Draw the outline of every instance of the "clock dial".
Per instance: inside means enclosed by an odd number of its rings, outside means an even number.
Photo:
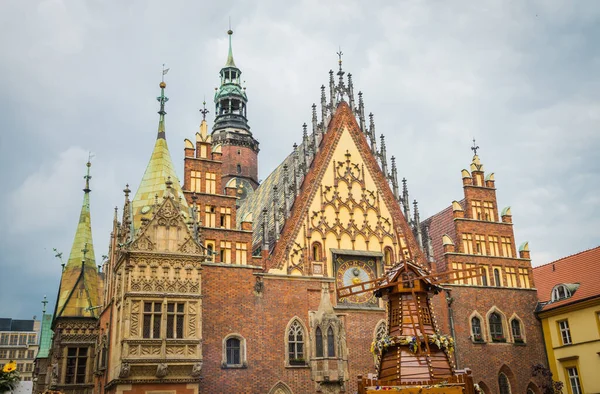
[[[241,178],[235,178],[236,182],[238,202],[238,206],[242,204],[251,194],[253,194],[254,190],[252,186],[248,180]]]
[[[376,278],[374,261],[365,261],[356,259],[346,260],[338,259],[338,264],[336,278],[337,287],[344,287],[354,285],[373,280]],[[370,304],[377,303],[372,292],[366,292],[364,293],[342,298],[339,302],[347,304]]]

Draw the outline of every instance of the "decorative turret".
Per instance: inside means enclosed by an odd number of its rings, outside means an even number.
[[[259,150],[259,142],[253,138],[247,119],[247,98],[245,88],[241,84],[241,71],[234,62],[232,48],[232,30],[228,30],[229,49],[226,64],[220,71],[220,87],[216,89],[214,98],[215,108],[215,120],[212,134],[213,144],[219,144],[223,145],[222,154],[223,165],[222,170],[222,183],[225,184],[234,177],[248,179],[255,189],[258,185],[257,155]]]
[[[143,221],[149,220],[152,215],[153,210],[167,193],[168,187],[173,195],[180,211],[187,221],[190,214],[190,210],[183,195],[182,189],[175,171],[171,158],[166,139],[165,124],[165,103],[169,100],[165,95],[166,84],[163,80],[160,84],[161,94],[157,99],[160,103],[158,133],[154,148],[149,162],[139,187],[131,204],[131,214],[134,232],[139,229]],[[130,240],[134,239],[136,234],[131,234]],[[126,196],[126,200],[129,192],[127,187]],[[128,214],[124,210],[124,215]]]
[[[54,322],[57,318],[68,317],[85,317],[96,318],[101,295],[101,283],[96,266],[92,236],[90,209],[90,170],[91,164],[88,160],[85,180],[84,197],[78,224],[68,262],[64,267],[61,278],[58,298],[54,315]]]
[[[410,214],[409,195],[407,186],[407,182],[406,178],[403,178],[402,181],[403,186],[402,201],[404,215],[406,220],[410,222]]]

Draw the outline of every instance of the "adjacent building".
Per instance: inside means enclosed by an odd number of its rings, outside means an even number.
[[[38,351],[39,346],[40,320],[20,320],[8,318],[0,318],[0,368],[11,361],[16,362],[18,372],[19,371],[23,381],[31,381],[33,376],[34,360]]]
[[[571,394],[592,393],[600,392],[600,323],[600,246],[555,261],[533,269],[540,304],[537,314],[542,323],[544,339],[549,365],[555,379],[564,383],[563,392]]]

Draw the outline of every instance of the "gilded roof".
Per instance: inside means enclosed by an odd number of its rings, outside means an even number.
[[[101,289],[99,276],[96,265],[93,245],[90,212],[89,165],[88,161],[88,173],[86,177],[86,187],[84,191],[84,197],[78,224],[68,261],[62,273],[55,314],[55,318],[60,317],[95,317],[95,311],[89,307],[99,306]]]

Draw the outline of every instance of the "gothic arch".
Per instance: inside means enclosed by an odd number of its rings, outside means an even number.
[[[505,375],[508,380],[510,388],[510,393],[515,392],[516,394],[516,378],[514,374],[510,368],[505,364],[503,364],[499,371],[498,375],[498,379],[499,381],[501,375]],[[498,390],[499,394],[500,392],[500,387]]]
[[[483,392],[483,393],[488,394],[492,394],[492,392],[486,383],[482,381],[481,380],[478,384],[480,388]]]
[[[286,366],[290,366],[290,354],[289,350],[290,338],[290,331],[294,325],[296,322],[300,327],[302,331],[303,347],[303,358],[306,363],[310,358],[310,350],[309,341],[310,333],[303,321],[297,316],[292,317],[287,325],[284,334],[284,344],[285,358]]]
[[[477,342],[486,341],[487,335],[488,329],[487,331],[486,319],[484,319],[478,311],[473,311],[471,315],[468,317],[468,321],[470,337],[472,341]],[[479,319],[480,323],[481,336],[481,340],[477,340],[473,328],[473,318]]]
[[[502,328],[504,339],[510,338],[510,329],[507,318],[504,312],[502,312],[499,308],[494,305],[490,308],[486,314],[485,319],[485,327],[488,334],[488,340],[492,342],[492,332],[490,326],[490,317],[492,313],[496,313],[500,316],[502,324]]]
[[[275,384],[270,390],[267,394],[293,394],[292,390],[281,380]]]
[[[373,333],[373,340],[375,341],[381,338],[381,332],[383,332],[383,335],[387,334],[387,321],[386,319],[382,319],[377,322],[377,323],[374,328]]]
[[[526,393],[528,393],[532,392],[535,394],[542,394],[541,390],[539,388],[534,382],[530,382],[527,387]]]
[[[522,343],[526,343],[525,326],[521,318],[515,313],[513,313],[509,320],[508,324],[510,331],[510,337],[512,340],[512,342]],[[513,331],[513,321],[517,321],[519,325],[520,333],[520,338],[516,338]]]

